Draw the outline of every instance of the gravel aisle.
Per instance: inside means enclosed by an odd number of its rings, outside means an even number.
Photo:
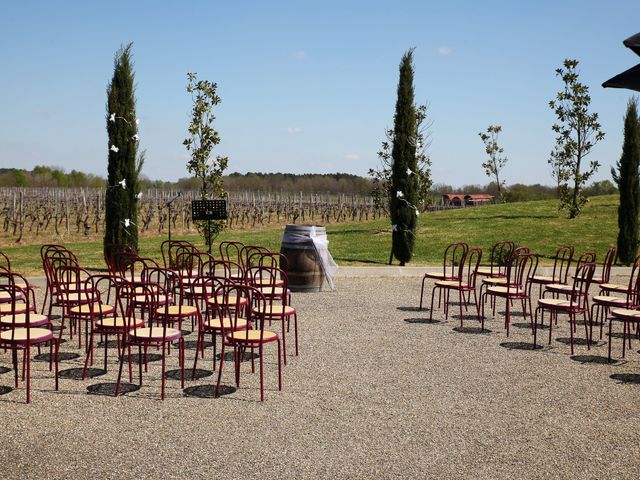
[[[518,342],[531,342],[531,334],[521,316],[515,316],[508,340],[502,325],[503,304],[496,319],[488,318],[490,333],[478,334],[476,320],[469,318],[460,332],[458,315],[446,321],[439,310],[428,324],[428,311],[417,312],[420,278],[339,278],[338,291],[315,294],[293,294],[300,318],[300,357],[290,357],[284,372],[284,390],[278,393],[274,346],[265,363],[266,402],[259,402],[259,375],[250,373],[250,363],[244,363],[240,389],[217,399],[212,397],[213,375],[187,382],[186,394],[180,390],[176,351],[168,363],[167,400],[160,402],[160,362],[151,362],[142,388],[119,398],[87,394],[95,389],[108,391],[118,375],[114,349],[110,349],[109,372],[83,381],[76,378],[85,356],[61,361],[60,392],[53,392],[53,378],[44,361],[33,361],[32,405],[25,405],[24,384],[12,392],[12,371],[0,374],[0,414],[3,422],[0,438],[0,468],[4,478],[196,478],[218,476],[229,479],[256,476],[260,478],[512,478],[638,478],[640,474],[640,358],[637,339],[627,359],[612,365],[586,361],[607,358],[605,341],[588,351],[585,345],[577,345],[574,360],[565,341],[569,335],[567,322],[561,318],[551,346],[547,346],[547,330],[541,331],[541,350],[520,349]],[[223,384],[233,387],[232,362],[224,369]],[[61,352],[80,354],[76,341],[62,344]],[[0,367],[10,367],[10,354],[0,352]],[[614,357],[621,357],[621,339],[615,338]],[[187,352],[187,367],[193,365],[193,344]],[[211,350],[199,368],[211,368]],[[95,369],[102,368],[102,351],[97,351]],[[585,336],[579,324],[577,337]],[[292,335],[287,348],[293,352]]]

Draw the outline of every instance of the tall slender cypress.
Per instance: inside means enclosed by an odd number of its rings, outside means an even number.
[[[393,161],[391,175],[390,210],[392,225],[392,255],[403,265],[411,259],[413,253],[418,212],[416,206],[418,202],[418,184],[416,151],[418,135],[418,125],[414,101],[413,70],[413,49],[409,49],[403,56],[399,68],[399,80],[397,90],[397,97],[394,120],[392,157]]]
[[[634,262],[638,246],[638,216],[640,212],[640,195],[639,174],[638,170],[640,166],[640,121],[637,108],[637,98],[633,97],[628,102],[624,126],[624,138],[621,158],[617,163],[618,172],[613,171],[614,178],[618,184],[620,199],[620,204],[618,210],[618,221],[619,231],[617,243],[618,249],[618,258],[620,262],[628,265]]]
[[[105,229],[104,244],[106,249],[108,244],[127,244],[137,251],[138,247],[137,208],[138,175],[136,163],[138,140],[138,123],[136,115],[134,75],[131,55],[132,43],[118,50],[115,56],[113,77],[107,89],[107,106],[106,119],[108,138],[108,182],[105,205]]]

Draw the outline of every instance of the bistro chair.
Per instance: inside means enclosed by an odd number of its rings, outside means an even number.
[[[540,286],[539,297],[542,293],[542,289],[543,285],[558,284],[566,285],[567,283],[569,269],[573,258],[574,250],[574,246],[561,246],[556,252],[554,259],[554,264],[551,276],[547,275],[536,274],[530,280],[533,285],[537,284]]]
[[[264,296],[255,288],[243,285],[231,284],[225,284],[220,293],[224,299],[224,309],[219,314],[223,318],[230,318],[232,328],[225,328],[225,322],[221,323],[223,332],[221,337],[223,338],[220,356],[220,363],[216,388],[216,396],[219,396],[226,348],[233,348],[234,356],[236,386],[240,386],[240,371],[241,361],[244,357],[244,353],[248,348],[252,351],[258,350],[260,378],[260,385],[261,401],[264,401],[264,346],[271,343],[277,343],[278,383],[278,390],[282,389],[281,343],[278,334],[265,329],[265,313],[267,309],[267,302]],[[241,306],[236,302],[242,298],[248,298],[253,308],[248,311],[250,316],[246,320],[253,328],[242,329],[238,327],[240,318],[235,312],[241,311]],[[252,369],[253,367],[253,354],[252,356]],[[236,300],[235,306],[232,299]]]
[[[468,305],[471,299],[471,292],[474,296],[474,305],[478,314],[478,300],[476,292],[477,273],[482,257],[482,249],[475,247],[470,249],[464,257],[462,257],[455,276],[456,280],[436,280],[431,296],[430,321],[433,316],[435,291],[438,291],[439,295],[444,294],[444,307],[445,319],[448,319],[449,304],[451,291],[458,292],[459,303],[460,307],[460,320],[461,328],[463,325],[463,304],[466,312],[468,309]]]
[[[34,344],[39,347],[44,344],[50,344],[50,371],[52,359],[55,366],[55,389],[58,390],[58,362],[59,342],[55,337],[48,318],[34,313],[35,306],[33,293],[14,285],[5,284],[0,286],[0,293],[7,294],[11,297],[9,310],[2,313],[0,327],[0,347],[11,350],[15,387],[18,388],[18,351],[23,350],[23,381],[26,377],[26,402],[30,404],[31,398],[30,390],[31,370],[31,348]]]
[[[545,317],[543,317],[545,311],[550,311],[549,330],[549,344],[551,344],[553,325],[553,317],[560,313],[569,315],[569,326],[570,332],[571,354],[574,355],[574,333],[576,329],[577,322],[576,317],[582,313],[584,319],[585,335],[587,342],[587,347],[589,350],[591,341],[589,332],[590,316],[588,297],[588,292],[595,269],[595,264],[591,262],[583,262],[577,269],[572,282],[571,290],[563,292],[568,297],[563,299],[557,298],[540,298],[535,312],[534,333],[534,349],[537,344],[537,325],[538,313],[541,313],[541,326]]]
[[[139,363],[139,382],[142,387],[142,368],[143,350],[146,366],[146,352],[149,347],[155,347],[161,349],[162,364],[161,369],[161,400],[165,399],[166,367],[166,358],[170,345],[174,343],[178,344],[179,363],[181,370],[181,387],[184,388],[184,340],[180,330],[169,327],[168,322],[162,321],[170,317],[168,302],[163,305],[158,302],[158,298],[166,298],[167,294],[164,289],[156,284],[144,283],[131,284],[127,283],[122,288],[135,288],[135,296],[145,296],[145,304],[149,306],[150,318],[147,326],[142,322],[136,320],[136,307],[130,302],[125,316],[129,319],[132,327],[124,337],[123,351],[126,348],[128,355],[129,367],[131,371],[131,347],[138,347]],[[119,396],[122,372],[125,357],[124,353],[120,358],[120,364],[118,377],[116,385],[115,396]],[[132,298],[134,292],[129,292],[126,298]],[[164,313],[159,314],[160,310]]]
[[[520,301],[522,308],[524,318],[526,321],[527,313],[527,304],[528,306],[531,323],[532,333],[534,328],[531,301],[531,293],[532,285],[531,280],[535,275],[538,265],[538,255],[530,253],[521,253],[513,255],[509,263],[506,274],[506,282],[501,285],[489,285],[481,298],[482,307],[481,324],[481,329],[484,330],[484,324],[485,316],[484,311],[487,297],[491,297],[495,312],[495,300],[502,297],[505,301],[505,327],[508,338],[510,331],[510,324],[511,306],[514,301]]]
[[[468,245],[464,242],[455,242],[450,244],[445,248],[443,262],[443,266],[442,270],[435,272],[427,272],[423,275],[419,309],[422,309],[425,284],[426,280],[456,280],[459,272],[459,266],[464,260],[469,249]],[[439,296],[439,307],[442,299]]]
[[[514,242],[510,240],[502,240],[493,245],[490,252],[490,262],[488,266],[478,268],[477,273],[478,276],[483,276],[495,278],[506,277],[506,268],[514,250],[516,248]]]
[[[602,339],[604,321],[607,317],[608,312],[612,308],[619,310],[634,310],[640,306],[640,255],[635,260],[633,265],[624,297],[618,297],[610,295],[598,295],[593,297],[593,303],[591,309],[591,320],[600,322],[600,339]],[[594,326],[592,322],[591,328]]]

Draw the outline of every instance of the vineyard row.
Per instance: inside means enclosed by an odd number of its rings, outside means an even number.
[[[103,233],[105,209],[104,189],[26,188],[0,188],[0,216],[4,237],[11,237],[17,242],[21,242],[25,235],[57,238],[72,234],[88,236]],[[282,225],[289,223],[316,223],[327,224],[373,220],[385,215],[385,211],[376,207],[372,196],[290,193],[231,192],[229,196],[227,227],[233,229],[255,228],[259,226]],[[191,217],[191,200],[198,200],[198,192],[192,191],[184,192],[179,195],[174,191],[164,190],[145,190],[139,199],[138,218],[138,228],[140,232],[166,233],[170,220],[172,231],[183,233],[196,232]]]

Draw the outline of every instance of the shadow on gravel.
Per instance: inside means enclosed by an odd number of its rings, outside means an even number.
[[[60,370],[58,374],[59,378],[78,380],[82,380],[83,368],[69,368],[71,369]],[[87,370],[85,378],[93,378],[101,376],[107,373],[105,370],[96,368],[87,368]]]
[[[213,371],[202,369],[196,369],[195,371],[195,375],[192,379],[192,374],[193,372],[192,368],[190,368],[185,370],[185,377],[190,380],[192,380],[191,379],[195,380],[212,376],[214,373]],[[179,372],[178,375],[177,379],[179,379]]]
[[[575,337],[574,340],[574,345],[581,345],[586,346],[588,343],[587,339],[579,337]],[[566,345],[570,345],[572,340],[568,337],[561,337],[555,339],[557,342],[562,343]],[[597,345],[595,343],[595,341],[593,345]]]
[[[148,363],[149,362],[156,362],[162,360],[162,354],[149,353],[146,355]],[[141,363],[145,364],[144,363],[144,352],[142,355],[142,359],[139,354],[136,353],[131,355],[131,362],[136,364]],[[127,357],[125,357],[126,361]]]
[[[0,367],[0,374],[2,374],[7,373],[12,371],[12,369],[7,367]]]
[[[614,374],[610,375],[610,378],[619,382],[623,384],[631,384],[640,385],[640,374],[623,373]]]
[[[6,386],[0,386],[0,395],[4,395],[13,391],[13,388]]]
[[[181,370],[179,369],[172,370],[166,371],[165,375],[165,379],[181,381]],[[200,379],[214,375],[212,371],[201,369],[196,369],[195,374],[195,379]],[[185,368],[185,381],[192,379],[192,368]]]
[[[99,384],[94,384],[87,387],[87,393],[91,395],[115,396],[116,383],[97,383]],[[121,382],[119,395],[123,395],[139,390],[141,386],[133,384]]]
[[[542,345],[536,345],[535,348],[533,343],[521,342],[503,342],[499,346],[512,350],[539,350],[543,348]]]
[[[624,333],[620,332],[612,332],[610,336],[612,338],[621,338],[619,339],[625,338],[625,337]],[[605,335],[608,335],[606,332]]]
[[[67,361],[76,359],[80,358],[80,354],[69,352],[58,352],[58,361]],[[50,353],[44,353],[34,356],[34,360],[38,361],[49,362],[50,358]]]
[[[482,331],[481,327],[456,327],[452,329],[452,330],[458,333],[469,334],[480,334],[487,335],[491,333],[492,331],[486,328]]]
[[[416,312],[425,311],[428,309],[420,309],[419,307],[409,306],[401,306],[396,309],[400,311],[411,312]]]
[[[216,385],[199,385],[199,386],[186,387],[183,391],[184,396],[202,398],[215,398],[216,389]],[[225,385],[221,385],[220,390],[220,396],[228,395],[235,393],[237,389],[233,387]]]
[[[185,349],[195,349],[197,345],[197,340],[188,340],[190,341],[185,341]],[[205,349],[207,348],[211,348],[213,344],[212,343],[211,341],[205,341],[204,344]]]
[[[579,363],[584,364],[604,364],[615,365],[621,363],[612,359],[611,363],[606,356],[590,355],[575,355],[570,357],[573,360]]]
[[[523,329],[527,329],[531,330],[531,325],[530,323],[526,323],[522,322],[524,323],[511,323],[511,326],[517,328]],[[543,330],[548,329],[548,325],[538,325],[536,330]]]
[[[408,318],[403,320],[406,321],[404,322],[411,324],[437,324],[442,322],[434,319],[430,320],[427,318]]]

